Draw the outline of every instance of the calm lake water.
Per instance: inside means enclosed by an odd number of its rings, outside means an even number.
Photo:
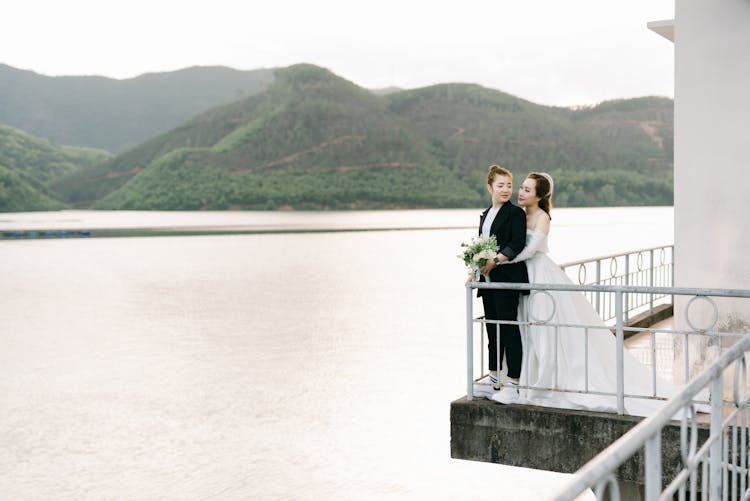
[[[450,459],[449,404],[465,394],[464,269],[457,256],[460,242],[473,237],[480,209],[446,211],[158,213],[71,212],[0,214],[0,230],[27,228],[178,227],[283,230],[289,233],[214,236],[0,240],[0,430],[0,499],[228,499],[232,500],[545,499],[562,486],[568,475]],[[552,258],[567,261],[672,242],[672,208],[562,209],[553,211]],[[337,232],[299,233],[295,230],[329,228]]]

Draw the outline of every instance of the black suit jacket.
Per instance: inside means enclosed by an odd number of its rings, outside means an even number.
[[[511,260],[522,251],[526,243],[526,214],[521,208],[508,201],[499,210],[491,226],[490,235],[496,235],[499,251]],[[494,267],[490,274],[490,281],[497,282],[528,283],[528,274],[525,262],[506,264]],[[479,232],[480,236],[484,221],[491,207],[487,207],[480,215]],[[478,289],[478,296],[489,291]],[[485,281],[484,277],[480,275],[480,281]],[[518,293],[515,291],[507,291],[507,293]],[[522,294],[528,294],[528,291],[522,291]]]

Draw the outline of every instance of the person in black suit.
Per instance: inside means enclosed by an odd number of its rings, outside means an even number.
[[[512,173],[507,169],[494,164],[488,168],[487,187],[492,199],[492,205],[482,212],[480,217],[479,234],[483,237],[496,236],[499,250],[498,254],[481,269],[480,281],[499,282],[528,283],[528,273],[524,262],[507,264],[500,266],[503,262],[513,260],[524,248],[526,241],[526,216],[524,211],[510,201],[512,193]],[[520,376],[523,353],[520,331],[518,325],[500,325],[487,323],[490,378],[496,389],[498,381],[498,370],[502,370],[502,361],[504,355],[508,368],[507,375],[511,383],[503,387],[506,401],[517,397],[518,393],[517,385]],[[478,295],[482,298],[486,320],[517,320],[520,290],[504,290],[478,289]],[[496,332],[498,326],[500,330],[500,342],[498,347]]]

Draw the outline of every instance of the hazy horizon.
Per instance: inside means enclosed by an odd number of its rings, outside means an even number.
[[[4,10],[5,28],[0,34],[4,64],[50,76],[91,75],[120,79],[196,66],[226,66],[242,70],[277,67],[303,62],[323,66],[365,88],[418,88],[439,83],[468,82],[498,89],[539,104],[559,106],[589,105],[606,100],[652,95],[673,97],[673,44],[647,29],[646,22],[671,18],[674,14],[674,2],[667,0],[608,3],[584,0],[571,5],[547,0],[520,3],[502,2],[457,8],[448,2],[408,3],[389,1],[353,6],[340,0],[325,0],[311,5],[287,0],[261,5],[218,0],[208,10],[202,2],[186,1],[176,11],[172,5],[133,0],[126,9],[106,13],[85,0],[72,0],[66,3],[12,0]]]

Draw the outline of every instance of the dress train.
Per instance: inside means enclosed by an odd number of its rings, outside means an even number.
[[[616,363],[617,347],[616,339],[611,330],[602,320],[581,291],[533,291],[529,296],[522,296],[519,308],[519,320],[533,322],[521,327],[524,356],[519,384],[533,388],[519,390],[517,403],[560,408],[610,412],[617,412],[617,367]],[[664,380],[649,366],[642,364],[624,348],[623,353],[625,414],[648,416],[664,405],[665,401],[654,397],[670,398],[682,390],[683,386]],[[547,255],[547,235],[538,230],[527,230],[527,247],[515,260],[526,259],[530,283],[573,284],[568,276]],[[490,397],[504,403],[498,392]],[[700,405],[698,410],[705,412],[708,406]]]

